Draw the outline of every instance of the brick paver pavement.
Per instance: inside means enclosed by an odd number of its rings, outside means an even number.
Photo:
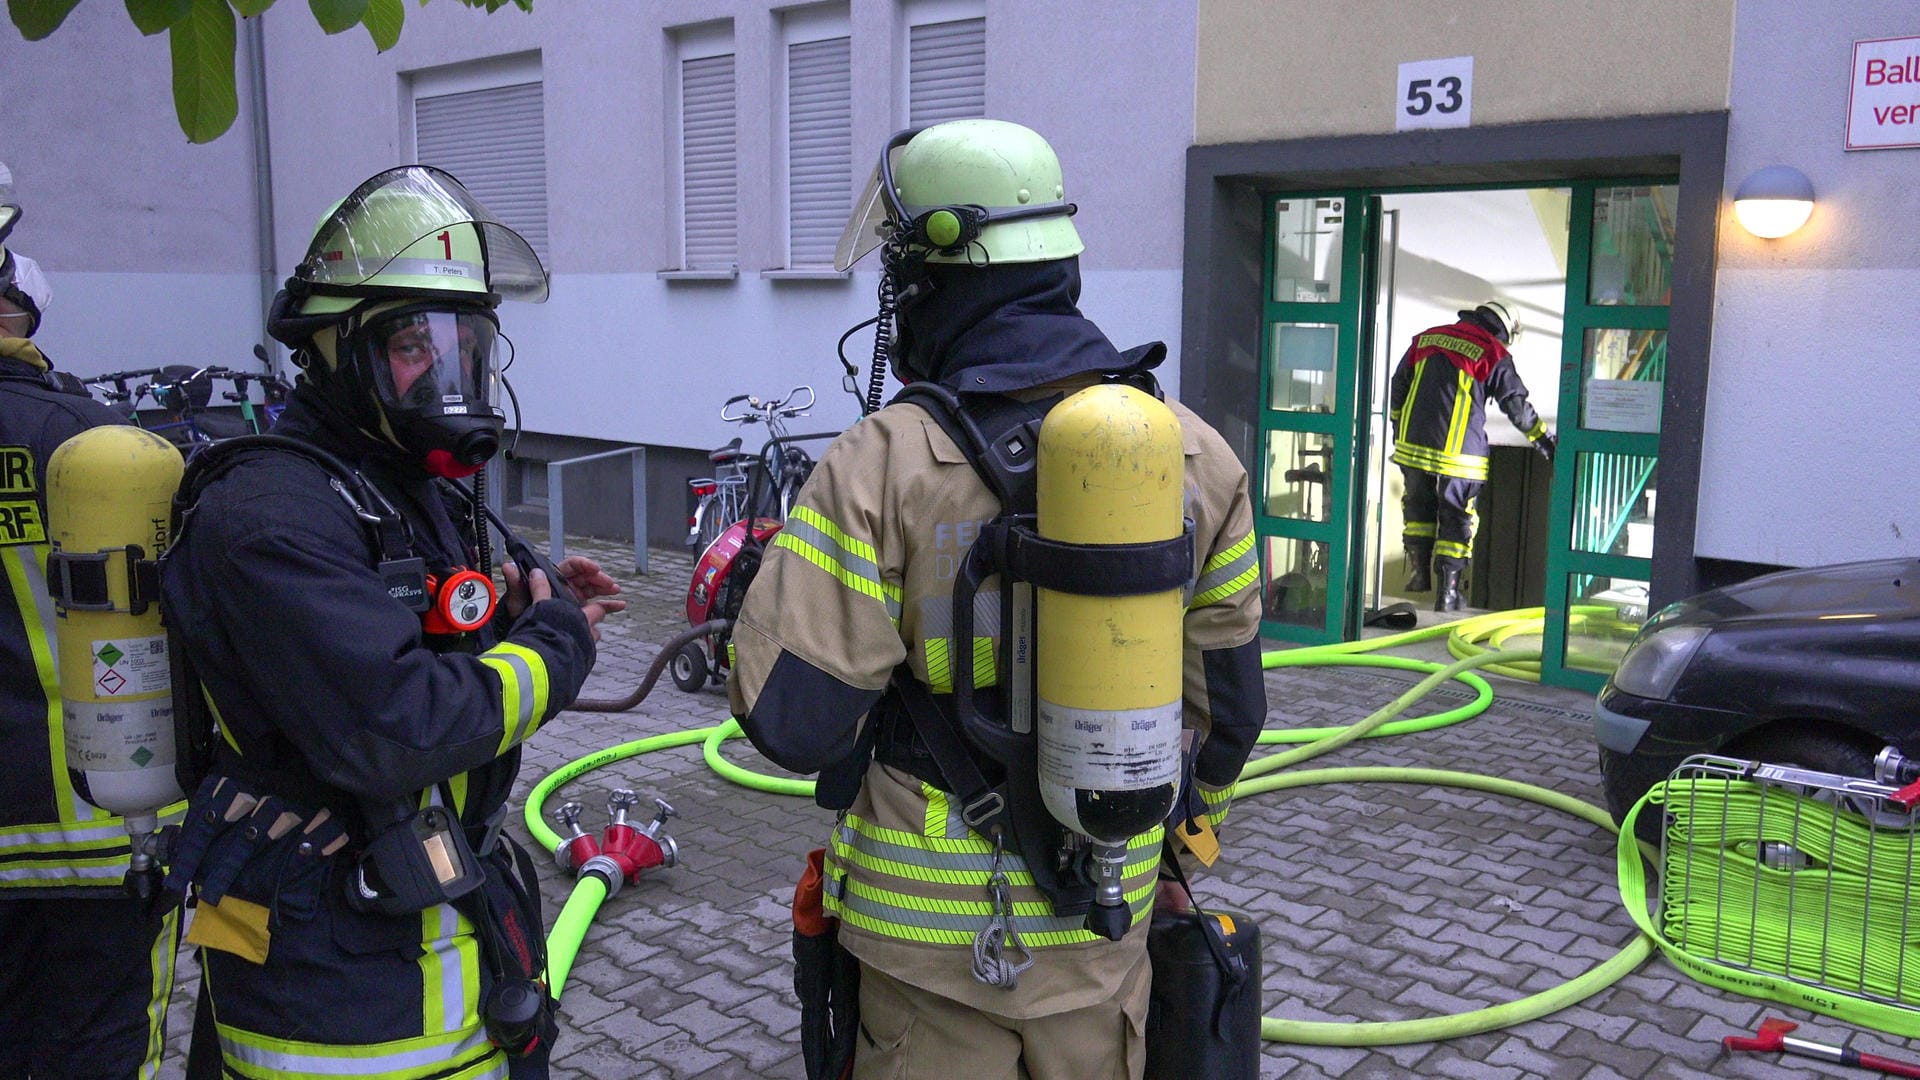
[[[1456,788],[1372,784],[1306,787],[1239,800],[1225,829],[1226,856],[1198,886],[1202,899],[1254,915],[1264,934],[1264,1012],[1287,1019],[1356,1022],[1414,1019],[1495,1005],[1554,986],[1610,956],[1633,936],[1615,889],[1612,836],[1543,805]],[[788,901],[802,854],[823,841],[831,816],[806,801],[732,786],[707,769],[696,745],[623,761],[570,783],[561,794],[588,804],[583,824],[598,832],[608,789],[621,785],[674,803],[681,865],[653,872],[609,902],[587,938],[566,989],[553,1076],[571,1078],[802,1077],[790,967]],[[1754,1056],[1715,1060],[1721,1035],[1752,1032],[1766,1014],[1791,1017],[1807,1037],[1920,1061],[1920,1045],[1703,987],[1656,957],[1610,989],[1547,1018],[1446,1042],[1363,1048],[1264,1044],[1262,1076],[1298,1078],[1433,1076],[1484,1078],[1776,1077],[1862,1074],[1794,1059]],[[1473,721],[1427,733],[1351,744],[1304,767],[1367,765],[1460,769],[1519,780],[1597,802],[1601,794],[1584,696],[1495,678],[1496,703]],[[686,627],[683,603],[692,561],[681,550],[651,552],[651,574],[633,576],[631,549],[569,538],[569,551],[592,553],[625,582],[629,611],[608,621],[586,697],[616,698],[635,688],[662,642]],[[719,688],[685,695],[664,676],[647,700],[625,714],[562,713],[529,744],[519,795],[564,761],[631,738],[722,722],[728,713]],[[1349,724],[1394,698],[1413,677],[1371,669],[1318,668],[1270,671],[1271,728]],[[197,971],[183,952],[163,1077],[179,1078]],[[550,921],[570,886],[549,859],[538,859]],[[771,770],[744,742],[729,743],[728,756],[746,766]],[[511,827],[523,844],[529,840],[516,811]]]

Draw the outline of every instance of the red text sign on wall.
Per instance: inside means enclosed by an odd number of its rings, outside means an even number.
[[[1920,147],[1920,37],[1902,37],[1859,41],[1855,43],[1846,138],[1846,150]]]

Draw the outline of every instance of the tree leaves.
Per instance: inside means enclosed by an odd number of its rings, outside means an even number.
[[[369,8],[369,0],[308,0],[310,9],[323,31],[329,35],[338,34],[360,23]]]
[[[384,52],[396,45],[403,26],[405,10],[403,0],[369,0],[363,22],[369,33],[378,52]]]
[[[226,0],[192,0],[188,16],[172,26],[169,32],[176,114],[183,131],[193,143],[207,143],[229,130],[237,114],[234,62],[236,35],[234,15]]]
[[[192,143],[208,143],[228,131],[238,114],[234,61],[237,35],[235,17],[257,17],[270,8],[276,0],[123,0],[128,16],[144,36],[168,32],[176,114],[182,129]],[[308,0],[309,8],[322,29],[330,35],[364,24],[378,52],[386,52],[398,42],[404,22],[406,0]],[[80,0],[6,0],[10,19],[25,40],[39,41],[58,29]],[[534,0],[460,0],[464,5],[492,12],[510,4],[530,13]]]
[[[152,36],[168,29],[185,17],[191,9],[193,0],[125,0],[125,5],[130,18],[143,35]]]
[[[44,39],[60,26],[79,0],[8,0],[8,7],[11,20],[26,40],[33,41]]]

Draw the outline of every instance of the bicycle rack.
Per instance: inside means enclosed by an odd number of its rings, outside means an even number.
[[[631,459],[630,473],[632,486],[633,532],[635,573],[648,573],[647,535],[646,468],[646,449],[643,445],[606,451],[547,463],[548,485],[548,523],[551,558],[557,565],[565,556],[564,529],[564,470],[568,467],[627,454]]]

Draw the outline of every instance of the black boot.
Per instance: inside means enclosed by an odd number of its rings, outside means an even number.
[[[1432,587],[1432,579],[1429,569],[1431,551],[1408,546],[1406,553],[1409,569],[1409,574],[1404,592],[1419,593],[1430,591]]]
[[[1437,567],[1437,583],[1434,610],[1438,612],[1448,612],[1460,610],[1464,604],[1461,592],[1463,575],[1461,566],[1451,564],[1444,564]]]

